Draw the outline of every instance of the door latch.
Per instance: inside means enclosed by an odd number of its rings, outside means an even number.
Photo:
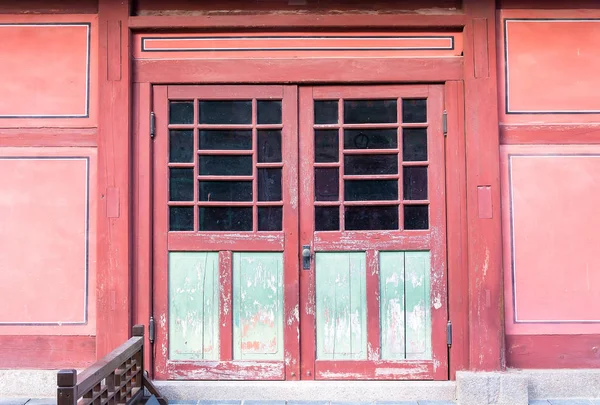
[[[302,266],[303,270],[310,270],[311,264],[311,252],[310,245],[304,245],[302,248]]]

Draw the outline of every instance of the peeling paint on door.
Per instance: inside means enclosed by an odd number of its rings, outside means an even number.
[[[347,359],[358,360],[367,358],[366,319],[366,260],[364,252],[354,252],[350,253],[340,252],[331,253],[319,252],[316,255],[315,269],[316,273],[316,289],[317,359]]]
[[[424,360],[431,359],[430,270],[430,252],[405,252],[380,252],[381,330],[382,359],[391,360]]]
[[[432,359],[431,338],[430,271],[430,252],[405,252],[405,284],[406,306],[406,359],[417,360]]]
[[[380,252],[380,287],[381,339],[382,359],[405,359],[406,350],[405,343],[405,297],[404,284],[405,280],[404,257],[404,252]]]
[[[283,331],[283,253],[277,252],[235,252],[233,256],[233,306],[234,360],[284,360]]]
[[[170,252],[169,257],[169,358],[173,360],[217,360],[219,356],[219,315],[218,286],[218,252]]]

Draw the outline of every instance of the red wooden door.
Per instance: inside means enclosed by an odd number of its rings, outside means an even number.
[[[169,86],[155,88],[154,104],[157,130],[154,146],[154,313],[158,326],[155,348],[155,375],[162,379],[293,379],[298,373],[298,261],[297,87],[293,86]]]
[[[365,86],[343,87],[249,86],[158,86],[153,93],[157,132],[154,142],[154,231],[154,315],[158,325],[154,353],[157,379],[447,379],[444,160],[444,139],[442,131],[443,86]]]
[[[301,337],[303,378],[330,379],[447,379],[447,351],[445,330],[447,321],[446,286],[444,139],[442,124],[443,86],[364,86],[360,87],[308,87],[300,89],[301,211],[301,242],[303,254],[312,258],[301,273]]]

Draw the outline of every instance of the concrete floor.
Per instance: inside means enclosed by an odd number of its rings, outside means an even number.
[[[176,405],[456,405],[451,401],[402,401],[364,402],[315,401],[262,401],[258,400],[236,401],[229,401],[225,400],[217,401],[204,401],[170,401],[169,404]],[[529,401],[529,405],[600,405],[600,399],[548,399],[544,400],[533,400]],[[0,398],[0,405],[56,405],[56,398]]]

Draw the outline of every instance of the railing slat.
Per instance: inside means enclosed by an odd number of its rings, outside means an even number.
[[[57,376],[57,405],[135,405],[144,400],[144,386],[148,389],[151,394],[156,396],[161,405],[168,405],[167,401],[160,395],[152,383],[144,374],[143,356],[144,352],[144,325],[135,325],[133,329],[133,337],[103,358],[78,375],[76,370],[60,370]]]
[[[117,367],[124,363],[138,351],[143,348],[143,337],[132,337],[125,343],[110,353],[103,359],[97,362],[87,369],[78,375],[77,390],[79,397],[94,387],[97,381],[102,379],[114,372]]]

